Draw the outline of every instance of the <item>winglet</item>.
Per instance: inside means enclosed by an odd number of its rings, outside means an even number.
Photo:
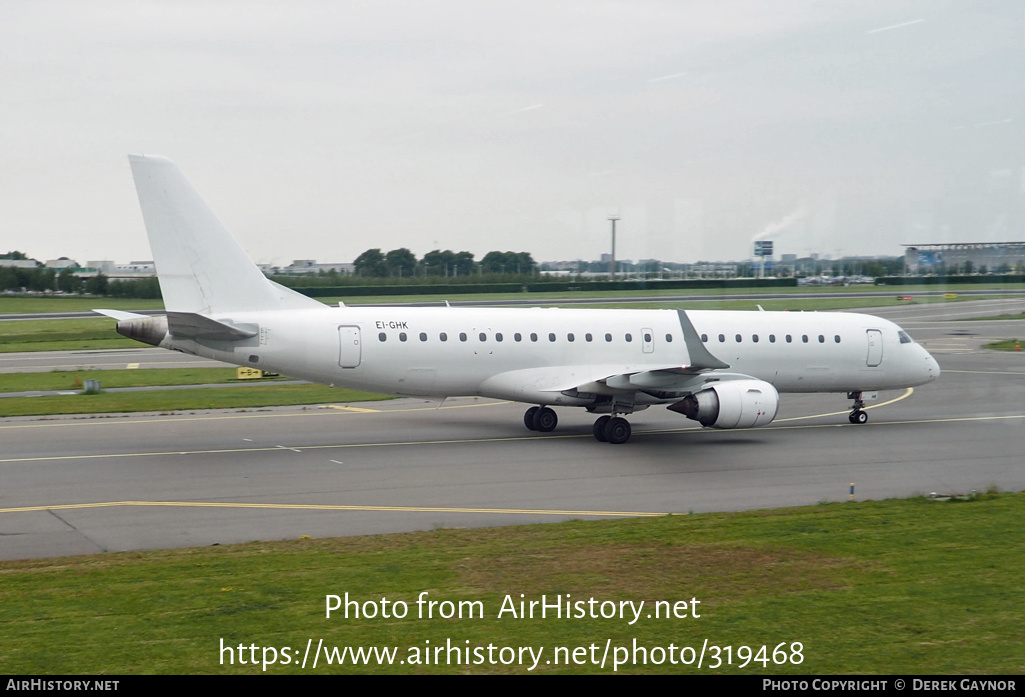
[[[678,314],[685,341],[690,359],[690,368],[703,369],[726,369],[731,366],[714,357],[707,349],[692,324],[689,318],[684,310],[678,310]]]

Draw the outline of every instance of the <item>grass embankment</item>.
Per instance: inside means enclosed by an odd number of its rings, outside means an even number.
[[[289,665],[269,665],[267,673],[312,674],[312,650],[305,670],[299,667],[307,645],[398,647],[395,665],[327,666],[322,653],[316,672],[391,673],[527,673],[527,665],[488,664],[488,644],[497,660],[503,647],[542,647],[536,672],[611,673],[613,657],[631,657],[634,642],[648,650],[649,665],[620,665],[619,672],[790,674],[1021,674],[1025,669],[1025,605],[1021,604],[1025,495],[983,495],[963,503],[918,499],[827,505],[785,510],[418,533],[354,538],[292,541],[0,563],[0,665],[11,674],[261,673],[262,647],[290,647]],[[604,602],[645,601],[641,617],[632,625],[620,618],[497,618],[507,594],[513,602],[562,599]],[[484,619],[418,619],[416,601],[425,590],[432,601],[480,601]],[[342,610],[325,619],[325,595],[345,596],[376,605],[378,618],[346,619]],[[689,601],[696,597],[698,617],[654,618],[654,601]],[[483,665],[446,665],[446,641],[461,649],[482,647]],[[409,604],[405,619],[381,618],[381,599]],[[678,664],[683,646],[699,652],[707,639],[702,668]],[[772,662],[774,648],[793,656],[793,642],[800,642],[800,664]],[[238,644],[255,647],[257,665],[238,665]],[[764,644],[767,662],[751,661],[742,669],[742,645],[757,653]],[[220,662],[221,640],[235,648],[236,663]],[[442,646],[440,657],[423,666],[422,649]],[[578,646],[584,665],[563,665]],[[608,640],[611,644],[604,669],[589,661],[602,658]],[[421,665],[409,665],[413,650],[420,650]],[[716,670],[714,646],[733,648],[717,652],[722,665]],[[674,645],[674,665],[664,654]]]
[[[2,296],[0,300],[0,314],[23,314],[69,312],[86,312],[98,308],[134,311],[163,308],[162,299],[140,299],[68,296]]]
[[[1016,352],[1021,351],[1021,342],[1015,338],[1010,340],[994,342],[985,345],[985,348],[994,350]]]
[[[106,318],[88,319],[56,319],[34,320],[0,321],[0,353],[39,351],[85,350],[129,348],[142,348],[146,345],[116,334],[116,320]]]
[[[99,371],[62,371],[47,373],[0,374],[0,392],[67,390],[80,390],[86,380],[99,380],[102,388],[123,387],[245,383],[236,387],[179,390],[65,395],[0,398],[0,417],[13,416],[153,411],[169,411],[206,408],[238,408],[378,400],[391,398],[382,395],[316,385],[273,385],[277,379],[236,380],[234,368],[202,368],[194,369],[103,370]]]
[[[1025,312],[1015,314],[1006,314],[973,318],[963,318],[955,321],[1016,321],[1025,320]]]
[[[55,371],[43,373],[14,373],[0,374],[0,392],[71,390],[81,390],[86,380],[99,380],[103,388],[192,385],[205,384],[238,383],[257,384],[282,380],[286,378],[264,378],[256,380],[237,380],[235,368],[191,368],[187,369],[147,369]]]
[[[188,390],[118,393],[102,392],[96,395],[83,395],[0,398],[0,417],[38,415],[114,413],[118,412],[169,411],[204,409],[247,408],[310,404],[372,401],[392,398],[387,396],[317,385],[268,385],[257,387],[235,388],[199,388]]]

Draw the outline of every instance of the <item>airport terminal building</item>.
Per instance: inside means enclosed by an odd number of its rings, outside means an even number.
[[[903,245],[906,249],[905,256],[905,265],[907,273],[911,275],[919,275],[953,273],[1022,273],[1025,268],[1025,242],[988,242],[986,243],[954,243]]]

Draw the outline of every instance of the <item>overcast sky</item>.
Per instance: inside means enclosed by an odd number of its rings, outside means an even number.
[[[537,260],[592,259],[609,250],[609,213],[619,214],[617,257],[687,261],[747,258],[756,237],[775,240],[776,253],[902,254],[901,243],[1025,240],[1025,5],[1019,0],[691,1],[498,3],[477,1],[188,2],[0,0],[0,251],[19,249],[38,259],[151,259],[125,154],[138,151],[173,158],[256,262],[286,263],[299,258],[351,262],[363,249],[409,247],[418,257],[433,249],[530,251]]]

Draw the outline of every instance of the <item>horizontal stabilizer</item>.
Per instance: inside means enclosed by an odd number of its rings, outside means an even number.
[[[141,319],[147,317],[145,315],[123,311],[108,309],[93,309],[92,311],[117,320]]]
[[[224,323],[196,313],[167,312],[168,330],[175,339],[234,341],[250,338],[256,335],[257,331]]]

